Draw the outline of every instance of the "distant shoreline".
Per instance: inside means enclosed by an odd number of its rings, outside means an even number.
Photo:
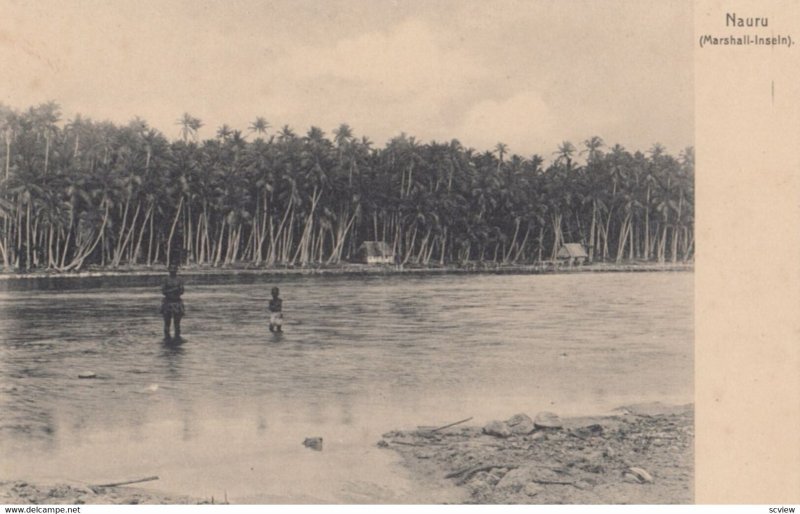
[[[551,274],[596,273],[661,272],[690,272],[694,270],[694,262],[678,263],[628,262],[619,264],[613,263],[596,263],[572,266],[562,263],[545,262],[527,265],[508,265],[484,263],[469,263],[461,265],[447,265],[441,266],[341,264],[333,266],[316,265],[304,266],[284,266],[258,267],[249,265],[216,267],[191,265],[182,266],[179,273],[184,276],[241,275],[275,275],[279,276],[330,275],[405,275],[484,274]],[[0,272],[0,280],[16,280],[50,278],[79,278],[129,276],[160,276],[166,274],[166,267],[162,265],[152,266],[139,266],[108,268],[93,267],[77,272],[62,272],[43,270],[36,270],[28,272]]]

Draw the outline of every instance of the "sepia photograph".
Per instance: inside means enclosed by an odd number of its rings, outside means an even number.
[[[0,63],[7,74],[0,90],[0,503],[9,505],[518,504],[694,504],[695,500],[695,63],[694,1],[614,0],[246,0],[38,1],[0,0]]]

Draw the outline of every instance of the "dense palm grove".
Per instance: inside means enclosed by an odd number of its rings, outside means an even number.
[[[590,138],[578,148],[565,141],[551,156],[552,164],[537,154],[527,158],[509,153],[501,142],[491,151],[478,152],[455,141],[422,144],[404,134],[390,140],[383,148],[374,148],[368,138],[356,138],[349,126],[342,124],[330,137],[314,126],[302,137],[287,126],[273,132],[264,118],[256,118],[244,133],[222,125],[213,140],[196,141],[202,122],[186,113],[178,122],[180,137],[173,142],[138,118],[124,126],[81,118],[62,122],[59,106],[51,102],[21,112],[0,105],[0,133],[2,137],[2,187],[0,191],[0,253],[5,269],[77,270],[92,264],[106,266],[163,264],[178,254],[183,262],[207,265],[329,265],[355,258],[362,241],[383,241],[391,245],[399,263],[428,265],[472,262],[527,263],[553,259],[562,242],[583,242],[594,261],[650,260],[675,262],[692,259],[694,244],[694,151],[689,147],[676,159],[656,143],[647,153],[630,153],[618,145],[608,149],[599,137]]]

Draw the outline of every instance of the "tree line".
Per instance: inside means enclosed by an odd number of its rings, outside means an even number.
[[[220,126],[214,138],[198,142],[199,119],[185,113],[177,122],[180,136],[173,141],[138,118],[125,125],[95,121],[78,115],[64,123],[58,104],[50,102],[19,111],[0,105],[0,134],[2,138],[2,184],[0,188],[0,257],[6,270],[48,269],[68,272],[92,265],[109,266],[166,264],[170,259],[205,265],[331,265],[355,258],[362,241],[386,241],[400,263],[427,265],[473,262],[526,263],[554,259],[563,242],[579,242],[589,249],[591,261],[684,261],[694,258],[694,152],[690,146],[674,158],[656,143],[645,153],[607,146],[595,136],[578,146],[565,141],[550,156],[550,163],[541,155],[514,155],[503,142],[486,152],[464,147],[458,141],[422,143],[402,133],[378,149],[367,137],[356,137],[348,124],[342,124],[329,137],[317,126],[298,136],[288,125],[274,131],[263,117],[256,118],[245,131]]]

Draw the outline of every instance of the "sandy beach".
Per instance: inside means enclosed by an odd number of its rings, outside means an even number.
[[[134,487],[96,487],[86,484],[81,484],[73,482],[33,482],[18,480],[0,481],[0,504],[14,505],[33,504],[56,504],[71,505],[94,504],[119,505],[144,504],[154,505],[163,504],[204,504],[219,503],[219,499],[198,499],[185,496],[154,492]]]
[[[388,432],[376,443],[379,448],[401,455],[404,469],[426,494],[432,504],[687,504],[693,503],[694,414],[692,405],[672,406],[655,402],[621,407],[609,416],[559,418],[540,414],[533,418],[520,413],[504,421],[491,422],[483,427],[464,423],[445,428],[429,427]],[[227,504],[227,498],[196,498],[133,486],[103,487],[71,481],[36,481],[0,480],[0,504]]]
[[[494,422],[482,427],[460,425],[441,430],[425,427],[415,430],[388,432],[377,445],[403,455],[405,464],[419,480],[457,486],[463,494],[463,503],[491,504],[685,504],[693,502],[694,417],[692,405],[670,406],[658,403],[623,406],[612,416],[568,418],[562,420],[545,415],[552,426],[540,426],[525,414],[517,414],[505,421]]]

